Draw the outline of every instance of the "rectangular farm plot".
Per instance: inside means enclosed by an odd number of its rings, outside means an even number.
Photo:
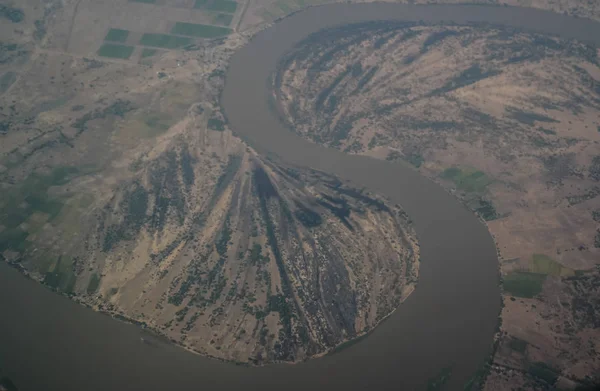
[[[126,42],[129,35],[129,31],[127,30],[118,29],[114,28],[111,28],[108,32],[104,40],[106,41],[117,42],[123,43]]]
[[[213,38],[227,35],[232,31],[228,28],[208,25],[188,23],[181,22],[177,22],[171,31],[171,33],[176,34],[196,37],[207,38]]]
[[[100,48],[97,53],[99,56],[106,57],[124,59],[128,59],[134,51],[134,46],[130,46],[108,43],[104,43]]]
[[[532,298],[541,293],[546,277],[546,275],[542,274],[526,272],[513,272],[504,277],[504,282],[503,287],[506,292],[514,296],[528,298]]]
[[[232,15],[237,9],[238,3],[234,1],[230,0],[196,0],[194,8],[199,9],[204,9],[217,12],[231,13]]]
[[[230,13],[235,13],[235,12],[237,8],[237,2],[229,0],[212,0],[212,1],[207,7],[207,9],[214,11]]]
[[[191,43],[191,39],[187,37],[182,37],[165,34],[145,33],[140,40],[140,44],[145,46],[149,46],[170,49],[175,49],[183,47]]]
[[[229,26],[231,24],[233,17],[233,15],[229,14],[217,13],[213,18],[213,23],[219,25],[225,26]]]

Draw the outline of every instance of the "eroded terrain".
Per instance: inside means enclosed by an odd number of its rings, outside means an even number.
[[[0,165],[1,205],[0,246],[2,257],[48,285],[98,309],[145,324],[193,350],[221,358],[259,363],[276,360],[293,361],[321,353],[371,328],[413,289],[418,268],[418,247],[405,215],[376,195],[363,194],[322,173],[299,170],[262,159],[229,131],[216,103],[229,55],[265,24],[307,6],[324,2],[256,0],[251,2],[171,0],[141,1],[0,1]],[[594,268],[600,245],[598,84],[600,80],[597,53],[578,43],[491,29],[411,26],[371,26],[358,30],[350,29],[295,53],[279,89],[285,111],[307,138],[352,152],[408,162],[452,191],[485,220],[496,239],[502,259],[505,292],[502,328],[487,389],[546,388],[557,379],[559,387],[570,388],[591,382],[598,370],[598,273]],[[485,3],[531,6],[598,20],[600,3],[593,0],[491,0]],[[229,37],[212,43],[204,39],[214,34]],[[327,302],[331,294],[343,300]]]
[[[149,62],[136,63],[43,49],[47,42],[21,41],[20,31],[30,31],[15,21],[14,39],[3,47],[3,71],[16,73],[0,98],[0,216],[0,254],[4,259],[46,285],[96,309],[145,326],[196,352],[224,359],[259,364],[276,361],[294,362],[323,353],[368,331],[396,308],[415,289],[418,273],[419,250],[409,218],[397,206],[376,195],[363,192],[326,174],[282,165],[259,156],[228,129],[217,104],[228,56],[243,41],[235,36],[224,42],[199,42],[183,51],[166,52]]]
[[[598,302],[597,264],[600,257],[600,176],[600,70],[597,50],[580,43],[482,26],[426,26],[379,22],[345,27],[318,33],[301,42],[282,62],[273,84],[282,115],[296,132],[314,142],[351,153],[367,155],[394,162],[409,164],[449,189],[486,222],[497,243],[504,282],[504,303],[499,347],[493,361],[496,373],[488,383],[488,389],[500,389],[522,381],[551,385],[558,379],[566,385],[585,384],[600,372],[600,361],[595,349],[600,337],[597,326]]]

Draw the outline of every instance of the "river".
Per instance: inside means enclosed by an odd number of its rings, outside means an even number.
[[[238,366],[201,357],[147,335],[140,329],[92,311],[51,292],[5,265],[0,265],[0,366],[22,390],[238,390],[242,389],[271,390],[342,389],[347,390],[403,390],[424,389],[429,379],[448,366],[453,369],[447,389],[460,389],[489,354],[500,308],[496,252],[494,244],[485,226],[453,197],[409,167],[364,157],[348,155],[306,142],[284,127],[269,109],[270,77],[282,55],[304,37],[323,28],[353,22],[380,20],[484,22],[600,43],[600,23],[532,9],[480,6],[417,6],[377,3],[359,5],[339,4],[311,8],[295,14],[262,31],[234,55],[227,73],[222,103],[232,129],[257,149],[290,163],[322,170],[384,195],[402,206],[414,221],[421,247],[420,277],[417,289],[394,314],[365,339],[339,353],[297,365],[274,365],[258,368]],[[141,335],[152,343],[141,342]]]

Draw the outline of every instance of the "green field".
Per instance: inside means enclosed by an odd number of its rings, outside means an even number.
[[[149,4],[153,4],[157,1],[155,0],[128,0],[131,2],[145,3]]]
[[[462,169],[457,167],[452,167],[445,170],[441,175],[442,178],[453,181],[459,189],[469,192],[482,192],[492,181],[486,174],[481,171],[466,168]]]
[[[157,50],[156,49],[144,48],[141,53],[141,58],[145,58],[154,56],[157,52]]]
[[[233,15],[229,14],[217,13],[213,18],[213,23],[225,26],[229,26],[231,24],[233,17]]]
[[[105,41],[119,42],[122,43],[126,42],[127,39],[129,35],[129,31],[120,29],[111,28],[107,34],[105,38]]]
[[[237,2],[229,0],[213,0],[211,3],[206,6],[206,9],[213,11],[231,13],[235,13],[235,12],[237,8]]]
[[[190,44],[192,39],[185,37],[181,37],[164,34],[145,33],[140,40],[140,44],[146,46],[150,46],[171,49],[181,48],[182,47]]]
[[[504,290],[508,293],[514,296],[526,298],[532,298],[541,293],[543,284],[546,278],[546,275],[537,273],[525,272],[513,272],[504,277]]]
[[[535,254],[532,256],[530,270],[534,273],[550,275],[555,276],[572,276],[576,274],[572,269],[565,267],[551,258],[545,255],[541,254]]]
[[[98,51],[98,55],[100,56],[113,58],[128,59],[133,52],[134,48],[133,46],[128,46],[116,44],[111,44],[107,43],[102,45]]]
[[[194,8],[199,9],[199,8],[203,8],[208,4],[208,0],[196,0],[194,6]]]
[[[17,186],[0,193],[0,215],[2,215],[2,224],[4,228],[0,233],[0,252],[10,249],[20,252],[25,251],[27,237],[35,228],[32,220],[33,214],[42,214],[48,217],[41,220],[42,224],[53,219],[60,213],[63,206],[62,200],[52,197],[47,193],[50,187],[63,185],[79,174],[79,169],[72,167],[57,167],[49,174],[45,175],[33,174],[29,176]],[[22,227],[22,223],[28,223],[26,228]]]
[[[228,28],[207,25],[177,22],[171,31],[173,34],[177,34],[197,37],[208,38],[212,38],[227,35],[232,31]]]

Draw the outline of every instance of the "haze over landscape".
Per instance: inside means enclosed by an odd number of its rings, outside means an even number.
[[[127,375],[90,375],[88,389],[161,389],[151,368],[161,365],[180,389],[197,389],[194,375],[230,390],[241,384],[263,388],[328,389],[342,383],[355,390],[381,382],[378,389],[591,390],[600,385],[600,3],[592,0],[420,1],[350,4],[316,0],[0,0],[0,246],[1,272],[12,284],[1,284],[0,390],[79,389],[85,375],[68,380],[68,362],[109,373],[116,363],[81,361],[70,348],[48,352],[45,343],[73,346],[76,337],[91,341],[86,354],[141,357],[148,348],[152,353]],[[92,310],[109,315],[110,332],[79,326]],[[17,319],[54,330],[74,328],[80,333],[34,333],[18,325]],[[141,334],[122,346],[111,342],[132,334],[122,323],[132,323]],[[4,264],[46,288],[40,292]],[[166,363],[185,362],[179,369]]]

